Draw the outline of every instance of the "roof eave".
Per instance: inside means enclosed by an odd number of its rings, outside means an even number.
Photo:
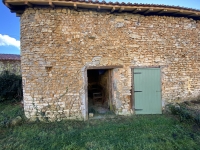
[[[178,16],[187,17],[200,20],[200,10],[193,9],[176,6],[156,5],[152,4],[134,4],[126,3],[128,4],[122,3],[113,3],[86,1],[75,0],[71,1],[49,0],[28,0],[30,1],[24,0],[3,0],[3,2],[11,11],[12,12],[17,14],[17,16],[21,16],[26,8],[30,7],[41,6],[46,6],[54,8],[57,7],[71,7],[77,10],[79,8],[83,8],[96,9],[97,11],[104,10],[110,11],[110,13],[115,12],[127,12],[145,15],[159,15]]]

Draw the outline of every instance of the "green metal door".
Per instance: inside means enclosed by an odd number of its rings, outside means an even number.
[[[160,68],[137,68],[139,69],[134,69],[133,74],[135,75],[133,76],[134,80],[133,86],[134,88],[134,99],[135,103],[133,107],[134,109],[135,107],[135,113],[138,114],[160,114],[162,113],[161,100],[161,92],[160,73]]]

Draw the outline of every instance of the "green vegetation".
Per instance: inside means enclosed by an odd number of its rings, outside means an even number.
[[[7,101],[2,103],[0,103],[0,135],[1,133],[1,127],[5,127],[5,126],[7,127],[11,120],[16,117],[19,116],[23,116],[21,117],[25,118],[24,115],[24,113],[22,107],[21,108],[20,103],[11,103]]]
[[[22,77],[9,72],[10,71],[5,71],[0,74],[0,102],[5,101],[10,101],[10,100],[14,101],[18,101],[22,100]]]
[[[181,122],[173,116],[169,115],[136,115],[138,116],[124,117],[117,117],[112,119],[90,120],[85,122],[81,121],[65,121],[49,123],[23,121],[23,124],[12,127],[0,126],[0,149],[5,150],[13,149],[26,150],[51,150],[83,149],[92,149],[94,150],[99,149],[104,150],[112,149],[116,150],[127,149],[135,150],[148,149],[162,150],[177,149],[186,150],[195,149],[199,149],[200,145],[200,131],[199,127],[191,122],[189,123]],[[23,114],[22,108],[17,104],[0,103],[0,111],[11,118],[18,116]],[[0,122],[4,121],[6,117],[0,116]]]
[[[169,105],[170,111],[171,109],[172,114],[177,115],[181,122],[195,122],[200,128],[200,107],[198,109],[196,108],[192,108],[195,106],[200,106],[200,99],[197,100],[189,102],[184,102],[178,105],[179,104],[175,105]]]

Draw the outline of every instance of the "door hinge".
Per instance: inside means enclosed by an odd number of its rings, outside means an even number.
[[[135,111],[142,111],[144,109],[135,109]]]
[[[134,72],[134,74],[141,74],[141,72]]]

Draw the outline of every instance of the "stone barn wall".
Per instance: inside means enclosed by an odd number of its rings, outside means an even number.
[[[17,75],[21,75],[21,64],[20,60],[0,60],[0,74],[4,71],[8,71]]]
[[[114,66],[121,65],[124,67],[114,69],[114,100],[116,104],[116,114],[129,114],[134,113],[131,106],[131,91],[132,79],[131,68],[138,67],[161,67],[162,97],[163,107],[166,103],[180,101],[197,96],[200,90],[200,21],[181,17],[153,16],[143,16],[130,13],[119,13],[99,12],[85,9],[77,11],[72,9],[64,8],[27,8],[21,17],[21,49],[22,73],[24,85],[24,105],[26,117],[34,119],[38,116],[41,120],[43,115],[51,120],[72,119],[84,119],[85,103],[84,99],[85,93],[85,89],[84,73],[88,66]]]

